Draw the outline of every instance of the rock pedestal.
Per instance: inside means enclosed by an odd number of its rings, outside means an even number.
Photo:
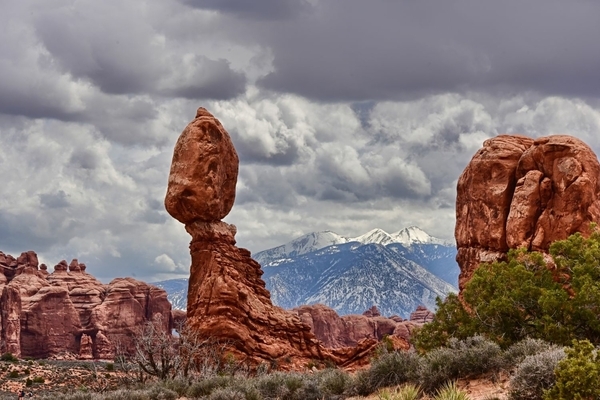
[[[239,160],[229,136],[219,121],[203,108],[199,108],[194,120],[184,129],[175,147],[165,202],[166,209],[175,218],[185,224],[187,232],[192,236],[190,247],[192,261],[190,271],[186,322],[191,329],[205,336],[229,341],[232,350],[239,357],[256,364],[278,360],[283,367],[294,368],[312,359],[323,360],[328,359],[340,365],[346,365],[362,360],[375,345],[376,341],[365,341],[359,347],[352,349],[333,350],[325,349],[312,333],[309,326],[302,322],[298,316],[273,305],[263,280],[260,265],[250,257],[250,251],[235,247],[235,227],[221,221],[230,211],[234,201]],[[292,360],[291,364],[282,360]]]

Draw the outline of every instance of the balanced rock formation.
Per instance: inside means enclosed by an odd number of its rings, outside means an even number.
[[[564,239],[575,232],[590,233],[590,223],[600,221],[600,165],[594,152],[580,140],[565,134],[534,139],[518,135],[501,135],[485,141],[483,147],[474,156],[459,179],[457,189],[455,234],[458,250],[457,261],[461,269],[459,280],[460,290],[469,281],[479,264],[503,259],[509,249],[524,248],[537,251],[546,252],[552,242]]]
[[[328,359],[340,365],[346,365],[362,358],[374,347],[376,341],[364,341],[358,348],[333,351],[326,350],[311,331],[310,326],[302,322],[298,315],[284,310],[273,305],[263,280],[260,265],[252,259],[249,251],[235,246],[236,227],[220,221],[230,212],[234,201],[239,161],[229,135],[218,120],[203,108],[199,108],[194,120],[184,129],[175,146],[165,203],[166,210],[176,219],[185,224],[186,230],[192,237],[190,249],[192,259],[190,273],[187,307],[187,326],[203,335],[229,341],[232,345],[232,351],[239,357],[254,363],[269,362],[273,360],[291,360],[299,365],[313,359],[323,360]]]
[[[172,327],[171,307],[163,290],[131,278],[117,278],[106,286],[86,272],[86,265],[74,260],[69,264],[64,260],[57,264],[52,274],[48,274],[45,268],[39,270],[37,254],[30,251],[16,258],[0,252],[0,352],[9,352],[17,356],[41,358],[46,358],[68,353],[79,355],[83,358],[112,359],[117,349],[125,353],[133,353],[136,333],[144,323],[160,316],[164,330],[169,332]]]

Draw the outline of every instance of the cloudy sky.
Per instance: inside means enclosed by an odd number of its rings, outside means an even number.
[[[390,232],[415,224],[438,237],[453,239],[456,179],[484,140],[500,133],[523,133],[534,137],[566,132],[582,139],[600,153],[600,3],[596,0],[177,0],[0,0],[0,250],[15,255],[33,248],[49,266],[76,257],[104,281],[124,274],[150,280],[187,276],[189,268],[188,237],[183,227],[164,211],[163,203],[174,142],[201,105],[217,116],[230,133],[241,159],[236,204],[226,220],[238,226],[238,244],[256,253],[309,232],[328,229],[354,237],[378,226]]]

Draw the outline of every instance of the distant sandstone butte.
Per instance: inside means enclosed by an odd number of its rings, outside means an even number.
[[[232,345],[232,351],[239,357],[256,364],[278,360],[283,368],[296,368],[311,360],[329,360],[343,366],[364,362],[376,343],[375,339],[363,341],[357,347],[333,350],[325,348],[316,338],[307,324],[303,323],[298,316],[273,305],[261,277],[263,273],[258,262],[252,259],[249,251],[235,246],[236,227],[220,221],[230,212],[234,201],[239,161],[229,135],[218,120],[203,108],[199,108],[195,118],[183,131],[175,146],[165,203],[166,210],[176,219],[185,224],[186,230],[192,237],[190,247],[191,263],[187,307],[187,325],[193,330],[206,336],[229,341]]]
[[[564,239],[577,231],[589,235],[590,223],[600,221],[600,165],[594,152],[579,139],[564,134],[533,139],[518,135],[501,135],[485,141],[483,146],[474,156],[458,180],[457,190],[455,235],[458,249],[457,260],[461,270],[458,287],[462,290],[481,262],[491,262],[503,259],[508,250],[523,247],[531,250],[547,252],[552,242]]]
[[[15,258],[0,251],[0,353],[9,352],[19,357],[49,358],[71,353],[82,359],[114,359],[116,346],[126,353],[133,354],[136,334],[143,324],[158,315],[162,317],[162,326],[168,333],[172,327],[171,308],[164,290],[130,278],[118,278],[105,285],[86,272],[86,266],[75,259],[69,264],[64,260],[55,266],[53,273],[49,274],[45,265],[38,266],[38,257],[32,250]]]
[[[331,308],[322,304],[314,304],[312,305],[303,305],[292,310],[299,315],[302,320],[309,325],[316,336],[326,347],[337,348],[355,346],[364,338],[382,340],[385,336],[394,341],[394,345],[401,349],[407,349],[411,336],[415,329],[421,327],[424,323],[432,321],[434,314],[423,306],[419,306],[416,311],[411,314],[409,320],[404,320],[398,316],[385,317],[380,315],[378,309],[374,306],[360,315],[348,315],[340,316]]]

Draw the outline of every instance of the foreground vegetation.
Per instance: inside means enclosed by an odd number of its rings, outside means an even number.
[[[463,300],[451,293],[443,302],[438,299],[438,308],[434,322],[425,326],[417,336],[415,342],[418,348],[423,351],[446,345],[451,338],[462,339],[479,333],[505,347],[526,338],[537,338],[557,344],[568,345],[575,339],[588,340],[595,345],[600,344],[600,232],[596,231],[587,239],[578,233],[565,240],[553,243],[550,248],[551,261],[539,253],[522,250],[509,251],[507,261],[484,264],[478,268],[462,292]]]
[[[466,394],[459,391],[454,384],[457,380],[484,376],[491,380],[496,379],[502,374],[512,373],[510,387],[512,399],[536,399],[555,383],[554,367],[566,356],[562,348],[543,341],[527,339],[503,350],[496,343],[478,336],[464,340],[450,340],[449,345],[426,353],[386,351],[383,347],[369,368],[352,374],[337,369],[309,370],[302,372],[280,372],[263,369],[252,373],[239,366],[207,371],[202,374],[189,374],[186,379],[181,373],[173,378],[148,381],[148,375],[139,376],[139,370],[123,370],[119,364],[96,364],[80,362],[54,362],[45,366],[59,368],[71,385],[50,388],[44,383],[32,385],[37,398],[64,400],[117,400],[176,399],[184,397],[190,399],[269,400],[273,399],[308,400],[335,400],[376,394],[375,398],[392,400],[409,399],[467,399]],[[29,362],[0,361],[1,369],[22,371]],[[76,379],[73,371],[80,367],[90,372],[85,378],[88,385],[72,383]],[[112,377],[114,385],[94,385],[93,380],[107,382],[107,375]],[[18,378],[5,377],[0,380],[21,379],[25,377],[20,373]],[[14,399],[12,395],[0,399]]]

